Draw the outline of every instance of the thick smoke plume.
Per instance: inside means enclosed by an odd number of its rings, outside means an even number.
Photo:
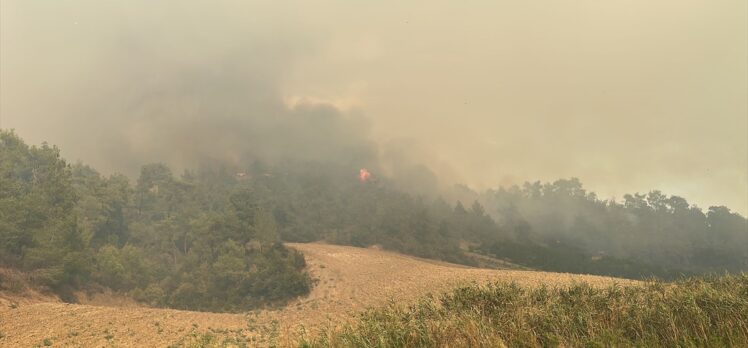
[[[575,176],[603,197],[622,197],[625,193],[657,189],[690,198],[702,206],[726,204],[743,213],[748,212],[748,117],[748,43],[748,9],[745,1],[652,1],[555,3],[501,2],[464,3],[447,1],[388,3],[333,0],[320,4],[304,1],[265,2],[224,0],[171,2],[70,0],[66,1],[0,1],[0,128],[14,128],[32,144],[44,141],[62,146],[64,157],[85,162],[105,172],[121,171],[133,175],[144,162],[163,161],[176,168],[191,167],[206,159],[233,162],[248,159],[278,160],[282,158],[322,160],[371,169],[374,175],[398,176],[401,185],[422,193],[445,183],[462,182],[477,190]]]
[[[57,55],[54,66],[48,57],[22,57],[4,51],[3,62],[9,66],[22,59],[35,69],[26,69],[27,77],[14,70],[3,69],[3,101],[13,100],[12,106],[2,110],[5,118],[44,119],[38,128],[55,130],[49,141],[63,143],[66,150],[104,170],[134,174],[143,163],[154,161],[187,168],[206,160],[236,162],[255,159],[270,161],[282,159],[328,161],[349,165],[371,165],[377,156],[377,149],[370,139],[367,122],[360,115],[342,112],[332,105],[301,100],[291,104],[285,101],[279,86],[284,70],[292,68],[294,58],[303,54],[298,38],[274,32],[272,43],[262,34],[249,30],[252,24],[241,21],[242,6],[195,4],[177,8],[146,2],[119,7],[112,4],[80,1],[71,4],[7,5],[3,7],[4,17],[3,44],[10,48],[17,44],[47,55]],[[25,36],[19,30],[52,32],[58,29],[61,37]],[[19,99],[34,99],[40,108],[13,109]],[[61,83],[57,85],[38,84],[45,80]],[[29,20],[28,25],[4,21]]]

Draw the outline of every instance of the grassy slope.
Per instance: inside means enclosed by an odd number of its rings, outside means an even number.
[[[748,275],[744,275],[686,279],[673,283],[649,282],[643,286],[616,286],[597,288],[582,283],[566,288],[527,288],[508,283],[495,283],[483,286],[477,285],[462,287],[439,297],[427,297],[414,306],[394,305],[366,312],[355,323],[300,342],[301,346],[413,347],[458,346],[483,347],[589,346],[594,347],[623,346],[714,346],[748,346]]]
[[[307,260],[307,268],[316,282],[310,294],[295,300],[283,308],[250,312],[246,315],[195,312],[156,308],[130,307],[110,307],[80,304],[67,304],[34,298],[26,299],[15,296],[4,297],[0,289],[0,347],[32,347],[48,339],[56,346],[90,347],[115,346],[119,347],[214,346],[263,346],[275,342],[282,346],[295,346],[296,334],[302,324],[310,334],[328,326],[346,322],[367,308],[379,308],[391,301],[402,304],[412,304],[428,293],[441,293],[461,284],[515,281],[523,286],[534,287],[544,284],[563,286],[582,281],[602,287],[615,283],[633,283],[627,280],[593,276],[527,271],[479,269],[412,257],[388,251],[312,243],[308,244],[289,244],[289,246],[302,252]]]

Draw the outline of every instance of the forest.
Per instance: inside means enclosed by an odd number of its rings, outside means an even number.
[[[74,289],[89,289],[96,285],[108,287],[151,305],[185,309],[220,311],[235,311],[273,303],[308,292],[310,284],[302,254],[283,247],[276,221],[269,208],[265,207],[247,183],[236,182],[232,184],[206,176],[198,178],[185,175],[177,179],[165,165],[144,165],[137,181],[132,183],[122,175],[102,176],[93,169],[80,164],[70,165],[60,158],[59,149],[45,144],[39,147],[28,146],[15,134],[3,131],[0,150],[0,264],[28,271],[33,280],[70,301]]]
[[[600,199],[575,178],[546,183],[539,182],[478,192],[462,188],[466,202],[446,198],[449,194],[412,194],[382,176],[372,180],[359,180],[359,168],[322,161],[255,161],[239,164],[211,163],[176,174],[164,163],[144,164],[136,180],[120,174],[105,176],[85,164],[68,162],[60,156],[60,149],[45,143],[39,146],[28,145],[14,131],[0,131],[0,266],[28,272],[33,282],[74,303],[74,291],[108,288],[154,306],[211,311],[238,311],[281,303],[308,292],[314,284],[305,269],[304,255],[284,246],[283,242],[323,242],[364,247],[377,246],[411,255],[476,266],[474,252],[540,270],[607,275],[637,279],[653,277],[667,279],[699,274],[748,271],[748,220],[724,206],[716,206],[703,210],[682,198],[655,191],[625,195],[622,201]]]

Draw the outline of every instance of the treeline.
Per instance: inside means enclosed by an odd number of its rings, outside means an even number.
[[[577,178],[544,184],[537,183],[474,194],[474,201],[467,208],[460,202],[450,203],[441,198],[427,199],[410,195],[396,189],[384,177],[375,182],[357,182],[354,169],[310,164],[287,164],[252,172],[252,185],[264,193],[280,225],[283,239],[290,241],[309,241],[324,240],[334,243],[358,246],[380,245],[386,248],[418,256],[472,265],[476,262],[465,254],[467,250],[543,270],[606,275],[637,279],[653,277],[672,279],[685,275],[748,271],[748,220],[724,207],[711,207],[705,212],[680,197],[664,195],[656,190],[646,195],[626,195],[623,202],[598,199],[594,193],[586,192]]]
[[[342,167],[327,163],[285,163],[271,167],[254,166],[249,170],[247,179],[266,205],[273,207],[273,213],[279,225],[283,241],[308,242],[323,240],[331,243],[364,247],[375,245],[388,249],[422,257],[467,264],[473,263],[459,247],[459,230],[467,225],[450,225],[452,207],[440,200],[440,205],[395,189],[384,177],[363,183],[357,179],[358,169]]]
[[[3,131],[0,135],[0,265],[28,271],[36,283],[46,286],[68,300],[74,301],[73,290],[105,286],[154,305],[188,309],[234,311],[280,301],[308,292],[311,281],[303,269],[305,264],[302,254],[283,247],[274,217],[261,203],[250,187],[239,182],[231,185],[188,175],[176,179],[165,165],[145,165],[136,183],[132,186],[126,177],[119,175],[104,177],[85,165],[70,165],[60,158],[59,149],[45,144],[39,147],[28,146],[14,133]]]
[[[577,178],[549,183],[527,183],[523,186],[487,191],[478,197],[499,224],[513,233],[515,241],[527,241],[524,246],[511,247],[499,241],[488,244],[482,239],[482,250],[502,257],[515,253],[511,258],[540,268],[633,277],[652,275],[669,278],[684,274],[735,272],[748,270],[748,220],[723,206],[713,206],[704,211],[681,197],[666,195],[658,191],[641,194],[625,195],[622,202],[599,199],[594,193],[585,191]],[[574,256],[561,257],[561,254],[583,254],[591,263],[573,262]]]
[[[471,265],[476,263],[465,251],[472,251],[538,269],[637,278],[649,277],[674,278],[683,274],[748,270],[748,221],[724,207],[712,207],[705,212],[681,198],[654,191],[646,195],[627,195],[622,202],[599,199],[574,179],[466,194],[472,204],[409,195],[380,175],[361,183],[357,177],[359,168],[320,161],[289,161],[270,164],[254,161],[232,165],[212,162],[176,176],[163,164],[146,164],[135,182],[122,175],[103,176],[83,164],[70,165],[60,158],[58,148],[28,146],[13,132],[0,133],[0,264],[29,271],[37,281],[63,294],[93,284],[103,285],[155,305],[206,310],[238,310],[283,300],[307,292],[311,284],[301,255],[282,246],[282,241],[304,242],[319,241],[365,247],[374,245],[417,256]]]

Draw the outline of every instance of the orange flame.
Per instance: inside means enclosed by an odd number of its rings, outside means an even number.
[[[369,180],[371,176],[370,172],[367,169],[363,168],[359,170],[359,181],[361,182],[365,182]]]

